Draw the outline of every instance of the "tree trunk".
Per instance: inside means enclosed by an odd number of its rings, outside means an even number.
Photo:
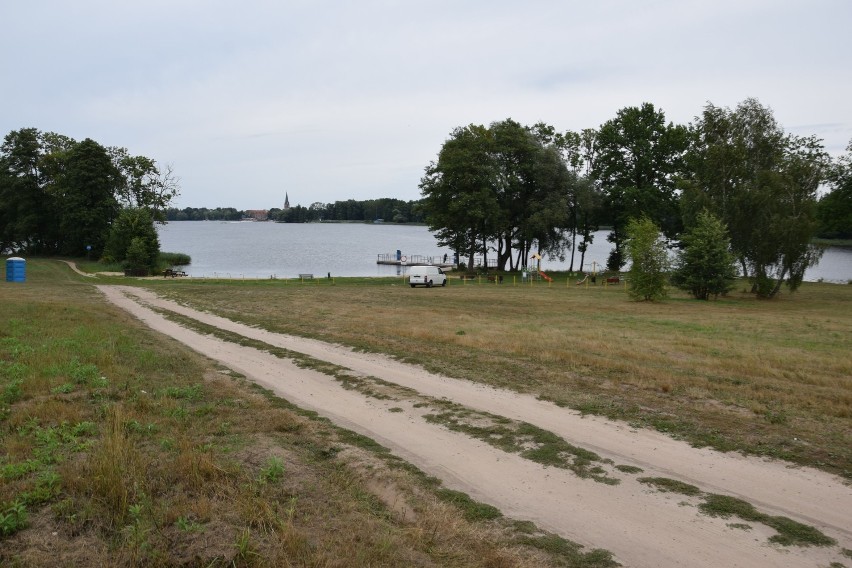
[[[788,270],[784,269],[777,280],[775,285],[768,297],[770,298],[774,298],[780,290],[786,276],[787,271]]]
[[[571,254],[569,268],[569,272],[574,272],[573,268],[575,255],[576,243],[576,232],[572,233]]]

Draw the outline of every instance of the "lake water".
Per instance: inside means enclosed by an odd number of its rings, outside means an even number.
[[[158,226],[162,251],[187,253],[193,262],[184,269],[190,276],[224,278],[296,278],[299,274],[310,273],[316,276],[393,276],[401,274],[401,267],[376,263],[379,254],[395,254],[398,249],[409,258],[416,256],[431,257],[439,262],[446,253],[451,260],[454,252],[438,246],[435,238],[424,226],[350,223],[320,223],[294,224],[259,222],[179,221]],[[820,280],[845,283],[852,279],[852,248],[829,247],[818,265],[807,272],[805,279],[811,281]],[[606,240],[607,231],[598,231],[585,257],[585,269],[591,270],[592,262],[603,267],[612,247]],[[568,262],[543,259],[542,270],[568,270]],[[579,271],[579,253],[573,266]]]

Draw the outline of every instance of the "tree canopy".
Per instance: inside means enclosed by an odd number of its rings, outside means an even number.
[[[525,127],[510,119],[489,125],[471,125],[455,129],[442,147],[437,160],[428,166],[420,184],[427,223],[436,234],[439,243],[469,257],[471,265],[476,254],[481,254],[486,258],[492,247],[496,248],[496,267],[514,269],[527,265],[530,254],[534,249],[552,256],[562,256],[566,244],[565,231],[570,228],[572,195],[580,186],[577,174],[567,168],[560,148],[541,126]]]
[[[619,270],[624,264],[622,245],[626,226],[630,219],[637,219],[644,216],[656,223],[668,237],[672,238],[680,231],[682,226],[675,189],[678,176],[683,172],[685,155],[689,140],[687,127],[666,123],[664,113],[648,102],[638,107],[628,107],[618,111],[616,117],[603,124],[598,133],[596,143],[596,160],[591,172],[601,185],[604,195],[604,205],[612,230],[609,239],[615,246],[607,265],[612,270]]]
[[[846,148],[846,154],[840,157],[829,172],[829,183],[832,191],[819,200],[817,213],[819,224],[818,236],[833,239],[852,239],[852,141]]]
[[[826,180],[830,161],[818,139],[785,134],[771,110],[754,99],[746,99],[734,110],[707,105],[696,122],[694,143],[690,151],[691,179],[686,183],[683,201],[685,216],[690,223],[698,211],[706,209],[720,218],[726,225],[731,237],[731,246],[739,261],[743,275],[751,279],[754,291],[761,297],[773,297],[785,282],[792,291],[800,284],[806,268],[818,261],[821,251],[810,243],[817,229],[816,208],[818,186]]]
[[[471,257],[496,253],[496,268],[524,267],[531,251],[562,258],[582,254],[598,226],[609,226],[614,249],[608,261],[608,269],[618,272],[627,260],[623,248],[629,222],[644,219],[654,224],[670,243],[693,241],[693,246],[726,247],[727,239],[742,276],[749,278],[756,295],[772,298],[785,283],[792,292],[801,283],[805,270],[819,260],[821,250],[810,243],[817,232],[836,238],[852,234],[852,143],[848,154],[832,163],[818,138],[786,134],[770,110],[755,99],[746,99],[733,110],[708,104],[691,125],[677,125],[666,121],[663,111],[649,103],[621,109],[598,129],[560,132],[542,121],[528,128],[511,120],[454,129],[439,151],[437,160],[428,165],[420,184],[427,222],[441,244]],[[713,239],[689,237],[701,222],[703,210],[719,220]],[[818,189],[827,182],[832,191],[818,202]],[[725,268],[722,281],[731,275]]]
[[[162,173],[154,160],[140,156],[130,156],[125,149],[107,148],[89,138],[78,142],[66,136],[33,128],[23,128],[6,135],[0,148],[0,252],[18,252],[34,254],[61,254],[73,256],[92,255],[99,258],[108,240],[112,226],[123,207],[147,209],[150,218],[164,219],[162,212],[178,192],[177,181],[168,166]]]

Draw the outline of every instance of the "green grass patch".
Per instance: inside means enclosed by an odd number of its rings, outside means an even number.
[[[832,546],[837,542],[815,528],[781,516],[772,516],[759,512],[750,503],[734,497],[709,493],[699,508],[703,513],[724,518],[735,516],[743,520],[762,523],[776,530],[779,534],[771,536],[769,541],[783,545],[808,546]]]
[[[606,568],[622,566],[613,559],[609,551],[597,549],[586,552],[582,552],[583,547],[557,535],[549,534],[535,536],[522,536],[518,538],[517,542],[536,548],[562,560],[566,566],[570,566],[594,568]]]
[[[0,504],[0,536],[9,536],[23,529],[27,526],[28,519],[25,505],[22,502],[16,501],[4,506]]]
[[[644,477],[637,480],[641,483],[654,486],[658,490],[664,492],[670,492],[690,496],[696,496],[702,493],[700,489],[693,485],[673,479],[660,477]]]
[[[472,499],[465,493],[445,488],[436,491],[437,496],[444,501],[453,504],[461,510],[467,520],[472,522],[492,520],[501,517],[502,513],[497,508],[490,505],[478,502]]]
[[[515,453],[526,459],[545,465],[569,470],[581,477],[612,485],[618,484],[619,480],[608,475],[604,469],[600,467],[601,459],[596,453],[573,445],[553,433],[528,423],[515,421],[487,413],[476,411],[450,403],[437,402],[443,411],[425,415],[427,421],[443,425],[451,430],[464,433],[509,453]]]

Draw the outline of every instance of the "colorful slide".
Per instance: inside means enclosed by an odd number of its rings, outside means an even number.
[[[544,279],[549,282],[553,282],[551,281],[554,280],[545,273],[543,271],[539,271],[539,275]]]

